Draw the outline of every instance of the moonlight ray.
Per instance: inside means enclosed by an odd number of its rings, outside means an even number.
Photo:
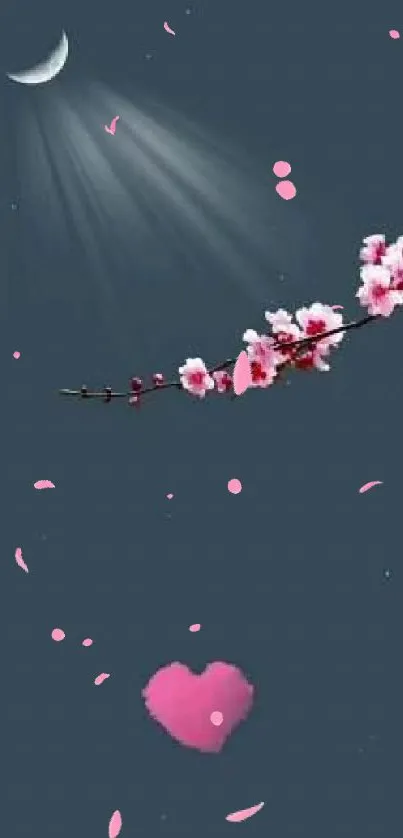
[[[278,227],[279,204],[269,185],[256,169],[242,167],[246,154],[238,151],[238,157],[182,119],[158,106],[154,112],[150,103],[135,104],[100,85],[84,84],[79,89],[64,91],[59,95],[51,91],[47,99],[23,104],[34,113],[30,122],[23,113],[24,130],[20,132],[20,161],[26,206],[31,205],[39,233],[66,240],[73,226],[100,283],[111,284],[111,293],[116,295],[121,280],[133,282],[134,273],[128,274],[134,248],[149,275],[158,274],[154,267],[174,255],[186,267],[187,284],[203,275],[204,293],[211,295],[214,288],[209,286],[210,265],[216,265],[230,294],[235,284],[243,296],[255,302],[273,295],[279,272],[293,273],[297,281],[306,261],[307,247],[312,239],[297,208],[287,215],[287,231]],[[112,143],[104,129],[105,121],[116,113],[120,115],[119,129]],[[288,246],[290,228],[297,243],[298,259]],[[49,202],[61,204],[62,191],[64,207],[49,215]],[[45,228],[41,206],[48,202]],[[50,181],[52,194],[42,188],[44,180]],[[32,147],[41,147],[34,159]],[[57,184],[51,171],[57,171]],[[61,221],[63,229],[55,229]],[[67,225],[66,211],[71,218]]]

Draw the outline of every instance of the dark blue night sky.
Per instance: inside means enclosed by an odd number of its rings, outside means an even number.
[[[214,395],[200,402],[175,389],[150,395],[138,411],[119,399],[108,405],[59,396],[58,388],[111,386],[125,391],[132,376],[174,375],[187,357],[202,357],[211,366],[238,353],[245,328],[264,329],[264,310],[295,309],[316,301],[344,306],[346,319],[358,317],[359,243],[370,233],[402,234],[402,142],[403,12],[399,3],[242,2],[235,0],[4,1],[0,14],[1,322],[3,508],[2,523],[2,691],[3,833],[11,838],[96,838],[107,835],[111,812],[122,811],[122,838],[223,838],[233,832],[276,838],[397,838],[401,830],[398,735],[402,698],[400,663],[402,617],[401,520],[402,313],[350,333],[332,357],[330,373],[292,374],[289,383],[233,399]],[[148,716],[140,693],[156,669],[177,660],[200,672],[213,660],[237,665],[256,689],[253,711],[218,754],[204,754],[179,746]],[[66,29],[71,51],[63,72],[46,86],[31,87],[10,81],[5,74],[37,64]],[[298,195],[286,202],[275,193],[274,161],[289,160]],[[264,809],[242,825],[227,823],[226,814],[264,800]],[[20,545],[30,574],[17,567],[13,551]],[[242,492],[234,497],[226,488],[230,478],[242,480]],[[35,492],[38,479],[51,479],[56,489]],[[360,496],[358,487],[372,479],[383,483]],[[115,137],[102,127],[119,113]],[[65,630],[63,643],[50,639],[54,626]],[[112,674],[100,687],[92,683],[100,671]],[[391,40],[389,29],[402,30],[402,39]],[[198,634],[187,631],[195,621],[203,625]],[[90,649],[80,646],[84,637],[95,639]],[[164,32],[165,20],[177,34]]]

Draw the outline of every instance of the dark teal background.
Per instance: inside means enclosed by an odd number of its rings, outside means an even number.
[[[403,233],[402,81],[403,41],[391,41],[388,29],[403,29],[401,4],[240,1],[48,2],[6,3],[0,14],[0,70],[4,72],[34,63],[65,27],[75,47],[59,89],[85,97],[87,79],[95,79],[133,102],[149,96],[238,147],[256,171],[274,208],[273,225],[267,229],[267,291],[246,269],[243,284],[234,285],[208,250],[183,237],[178,251],[167,232],[143,249],[134,246],[114,268],[115,309],[112,317],[97,290],[98,277],[71,232],[62,243],[53,237],[52,220],[39,216],[20,152],[31,93],[4,80],[0,86],[2,463],[1,586],[2,685],[1,692],[2,832],[12,838],[104,837],[112,810],[122,810],[124,838],[244,835],[315,838],[393,838],[401,833],[400,760],[402,586],[401,563],[402,313],[346,337],[328,375],[296,376],[291,384],[231,402],[213,398],[200,405],[177,391],[153,396],[138,415],[118,401],[108,406],[62,399],[56,389],[87,384],[125,387],[130,375],[174,371],[188,354],[200,354],[212,364],[237,351],[244,327],[261,327],[266,307],[295,307],[317,300],[345,305],[346,315],[355,317],[359,240],[372,232]],[[218,757],[182,749],[147,718],[139,694],[158,666],[178,659],[198,670],[217,658],[238,664],[256,686],[255,710]],[[298,196],[288,204],[274,196],[273,162],[289,159]],[[225,814],[264,800],[266,808],[246,824],[227,824]],[[14,563],[14,547],[21,545],[31,573],[27,577]],[[57,484],[53,492],[34,492],[33,482],[44,477]],[[233,498],[225,486],[231,477],[242,479],[243,493]],[[116,229],[102,244],[114,264]],[[49,637],[55,625],[67,631],[64,643],[56,645]],[[361,497],[358,487],[370,479],[384,484]],[[112,677],[97,689],[92,680],[100,670]],[[178,32],[174,40],[161,29],[164,19]],[[200,621],[203,631],[193,636],[186,627]],[[80,648],[86,635],[96,640],[91,649]]]

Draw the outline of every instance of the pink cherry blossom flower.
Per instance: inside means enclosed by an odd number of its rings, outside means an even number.
[[[215,382],[218,393],[222,393],[227,392],[232,389],[232,380],[231,376],[228,372],[223,370],[213,372],[213,378]]]
[[[257,360],[264,364],[271,364],[275,362],[277,355],[273,347],[275,346],[275,340],[270,336],[263,334],[258,334],[255,330],[249,329],[243,334],[243,339],[247,344],[247,348],[246,350],[251,361],[253,360]]]
[[[296,369],[305,370],[309,370],[316,369],[321,372],[330,371],[330,366],[324,359],[329,355],[329,347],[322,347],[317,344],[316,345],[312,345],[302,352],[298,353],[294,361],[294,365]]]
[[[275,336],[275,340],[276,344],[288,344],[294,342],[303,338],[304,336],[301,330],[296,324],[292,322],[292,315],[282,309],[272,313],[266,310],[265,319],[271,324],[272,332]],[[294,347],[288,347],[284,348],[280,346],[277,349],[282,358],[283,362],[290,360],[294,357],[295,351]]]
[[[252,329],[247,329],[244,334],[242,339],[247,345],[247,351],[249,355],[258,355],[264,358],[266,354],[270,351],[273,343],[272,339],[266,335],[261,335]]]
[[[317,302],[312,304],[309,308],[303,307],[296,312],[296,318],[302,329],[305,337],[313,337],[325,332],[341,327],[343,324],[343,316],[339,311],[335,311],[332,306],[326,305]],[[320,341],[322,355],[324,349],[333,346],[337,346],[343,338],[343,332],[339,332],[328,336]]]
[[[403,236],[399,236],[396,241],[386,247],[385,255],[382,258],[382,264],[388,265],[388,259],[392,253],[394,258],[399,254],[403,256]]]
[[[251,366],[252,382],[251,387],[258,387],[265,388],[271,385],[277,374],[276,368],[271,366],[267,366],[256,360],[251,362]]]
[[[391,315],[400,298],[400,292],[396,291],[391,288],[391,276],[389,270],[385,267],[381,265],[366,264],[360,270],[361,278],[363,283],[356,295],[362,306],[367,308],[370,315],[380,315],[386,317]]]
[[[287,345],[303,338],[303,334],[295,324],[291,324],[289,332],[277,332],[276,337],[277,351],[281,357],[283,362],[290,360],[295,356],[296,347],[289,346]],[[280,345],[285,343],[285,346]]]
[[[403,303],[403,238],[401,237],[396,242],[387,248],[386,253],[382,261],[382,265],[388,269],[391,277],[391,289],[402,292],[399,299],[399,303]]]
[[[368,264],[378,265],[381,264],[383,256],[385,255],[386,247],[385,240],[385,236],[381,234],[374,234],[363,239],[364,247],[361,248],[360,253],[360,260]]]
[[[265,317],[266,321],[270,323],[272,330],[273,334],[280,332],[287,331],[292,324],[292,315],[283,309],[279,309],[275,312],[265,311]]]
[[[248,329],[244,334],[243,339],[247,344],[247,353],[251,363],[252,381],[252,386],[267,387],[272,383],[277,374],[277,366],[283,360],[279,352],[274,349],[275,342],[272,337],[265,335],[260,335],[252,329]]]
[[[208,372],[205,364],[201,358],[188,358],[183,366],[179,368],[180,380],[183,388],[189,392],[202,398],[206,395],[206,392],[214,388],[214,380]]]
[[[294,315],[281,308],[274,312],[266,311],[265,318],[270,327],[270,334],[262,334],[249,328],[243,335],[252,375],[252,386],[266,388],[278,377],[284,376],[289,366],[301,370],[311,370],[328,371],[330,351],[339,345],[346,332],[365,325],[376,317],[389,317],[396,306],[403,305],[403,236],[398,237],[395,242],[387,245],[383,234],[374,234],[363,239],[359,255],[363,263],[360,269],[361,284],[357,291],[356,296],[369,315],[347,323],[338,309],[343,309],[342,305],[331,306],[318,302],[299,308]],[[188,358],[179,369],[179,380],[166,381],[161,373],[154,373],[151,386],[143,388],[142,379],[135,377],[131,379],[130,393],[114,392],[109,387],[102,390],[91,391],[83,384],[79,390],[62,389],[60,394],[83,398],[101,395],[106,403],[115,397],[128,396],[128,402],[138,407],[143,394],[180,385],[190,393],[203,398],[210,389],[222,393],[234,390],[233,369],[237,370],[237,358],[233,357],[208,369],[201,358]]]

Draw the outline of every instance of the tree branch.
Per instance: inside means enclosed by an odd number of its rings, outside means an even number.
[[[166,382],[160,374],[156,374],[153,378],[153,384],[143,387],[140,379],[131,379],[135,382],[139,382],[138,390],[133,386],[131,390],[124,392],[115,391],[108,386],[100,390],[88,390],[87,386],[83,384],[79,390],[67,389],[60,389],[59,394],[66,396],[71,396],[84,399],[101,398],[108,404],[112,399],[127,398],[131,404],[139,404],[142,396],[153,392],[166,390],[172,388],[183,389],[179,377]],[[351,321],[341,326],[320,334],[287,343],[274,343],[273,349],[296,349],[298,354],[310,346],[329,336],[339,333],[361,328],[371,322],[380,319],[380,315],[369,315],[359,320]],[[230,369],[236,363],[236,357],[227,359],[208,370],[209,374]],[[285,362],[280,368],[281,371],[289,362]]]

